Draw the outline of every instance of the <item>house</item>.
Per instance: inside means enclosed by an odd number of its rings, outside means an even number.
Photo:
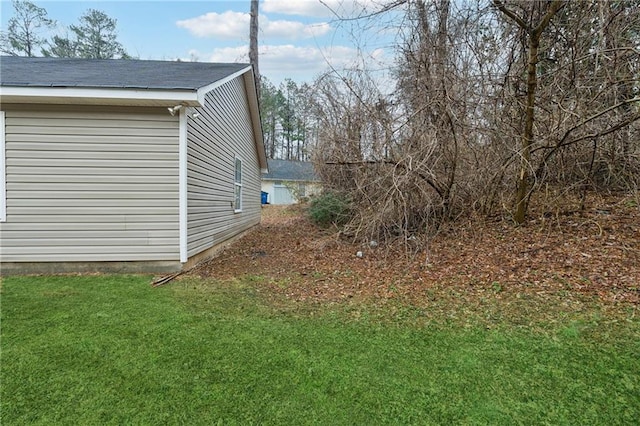
[[[313,164],[308,162],[268,159],[268,166],[269,172],[262,177],[262,191],[268,194],[267,198],[267,202],[271,204],[281,205],[294,204],[304,198],[312,196],[320,192],[321,187],[320,180],[314,172]]]
[[[157,61],[0,57],[0,273],[93,271],[177,271],[198,261],[260,221],[260,177],[267,169],[253,70],[249,65]]]

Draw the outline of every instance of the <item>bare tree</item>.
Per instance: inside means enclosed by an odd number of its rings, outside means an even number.
[[[540,186],[548,184],[565,191],[574,188],[582,190],[583,207],[588,184],[605,170],[601,168],[606,165],[608,190],[612,188],[613,180],[635,179],[630,172],[636,163],[630,136],[638,119],[637,98],[632,89],[638,84],[637,63],[638,27],[640,23],[639,7],[631,2],[568,2],[555,12],[554,18],[539,37],[534,68],[530,32],[523,27],[523,23],[536,21],[536,16],[546,16],[552,3],[540,3],[511,1],[507,9],[523,22],[517,23],[511,16],[505,24],[505,34],[511,34],[504,44],[513,55],[503,74],[506,82],[502,99],[503,104],[510,104],[509,113],[493,117],[497,128],[501,129],[503,135],[509,135],[504,117],[523,115],[525,120],[511,125],[514,131],[513,137],[520,137],[522,147],[513,154],[519,157],[519,164],[514,219],[519,223],[524,220],[530,198]],[[523,105],[517,100],[525,93],[526,101]],[[606,150],[615,155],[605,155]]]
[[[494,5],[504,14],[515,22],[527,34],[527,71],[526,94],[526,116],[521,141],[520,166],[513,219],[519,224],[524,222],[526,213],[530,187],[529,176],[529,170],[531,166],[531,153],[534,137],[533,126],[535,118],[535,105],[537,84],[538,62],[539,64],[538,51],[542,35],[552,19],[565,4],[564,0],[554,0],[550,2],[530,2],[532,9],[540,14],[539,18],[531,16],[528,22],[513,10],[509,8],[501,1],[493,0]]]
[[[367,70],[328,74],[316,83],[316,114],[321,123],[317,151],[314,156],[318,169],[330,189],[343,193],[353,204],[353,217],[344,230],[357,238],[385,237],[405,239],[438,228],[443,221],[478,212],[484,214],[508,214],[517,224],[525,221],[531,205],[544,207],[534,195],[542,188],[551,188],[544,193],[580,194],[583,206],[587,188],[599,190],[632,187],[640,185],[639,99],[640,85],[640,5],[630,1],[612,2],[593,0],[580,2],[503,0],[488,1],[413,0],[394,4],[399,21],[397,91],[389,96],[381,93]]]

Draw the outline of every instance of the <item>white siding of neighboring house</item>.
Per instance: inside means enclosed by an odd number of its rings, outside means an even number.
[[[94,107],[74,107],[27,105],[20,106],[2,105],[6,114],[6,182],[7,220],[0,224],[0,262],[54,262],[149,261],[179,260],[178,191],[178,117],[171,117],[165,108],[145,109]]]
[[[188,118],[188,211],[187,244],[188,258],[215,246],[260,222],[261,207],[260,200],[260,177],[257,153],[243,76],[238,77],[209,92],[204,107],[197,108],[198,118]],[[236,157],[241,158],[243,167],[242,212],[234,213],[234,166]],[[190,108],[188,113],[192,113],[196,110]]]
[[[318,194],[321,190],[320,184],[313,182],[287,181],[278,181],[263,179],[261,186],[261,190],[268,193],[268,203],[275,205],[287,205],[294,204],[299,202],[291,188],[296,188],[300,185],[304,185],[304,194],[300,194],[305,197],[310,197]]]

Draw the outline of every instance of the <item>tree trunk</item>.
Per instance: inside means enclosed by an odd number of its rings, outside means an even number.
[[[249,56],[250,64],[252,65],[258,93],[260,93],[260,79],[258,55],[258,12],[259,0],[251,0],[250,13],[250,37]]]
[[[513,217],[516,223],[520,224],[524,222],[528,206],[529,178],[529,171],[531,167],[531,149],[534,137],[533,132],[535,105],[535,94],[537,86],[537,71],[539,38],[535,39],[531,37],[529,43],[527,81],[527,98],[524,130],[521,141],[520,166],[520,171],[517,186],[515,209]]]
[[[521,224],[525,221],[528,205],[530,186],[530,175],[532,147],[534,143],[534,136],[533,127],[535,119],[535,101],[537,85],[538,57],[538,52],[541,36],[553,17],[566,3],[562,0],[555,0],[549,4],[547,11],[543,17],[535,27],[530,26],[524,19],[506,7],[502,1],[494,0],[494,5],[504,14],[510,18],[528,34],[527,97],[525,116],[525,124],[521,140],[520,165],[513,218],[516,223]]]

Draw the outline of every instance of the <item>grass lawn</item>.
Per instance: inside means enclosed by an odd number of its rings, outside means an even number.
[[[501,324],[491,329],[438,321],[422,322],[381,315],[354,315],[342,306],[290,306],[274,303],[262,294],[257,277],[215,283],[189,278],[151,289],[149,276],[59,276],[51,277],[8,277],[2,281],[1,314],[1,424],[30,424],[225,424],[333,424],[555,424],[636,424],[640,416],[640,325],[633,315],[611,322],[594,314],[589,321],[560,320],[545,330]]]

